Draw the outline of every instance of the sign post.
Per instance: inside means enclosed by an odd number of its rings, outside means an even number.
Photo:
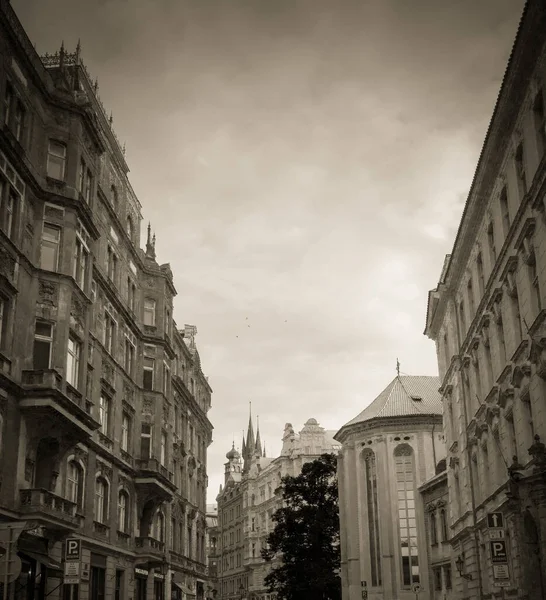
[[[361,585],[362,591],[361,589],[362,600],[367,600],[368,598],[367,582],[365,581],[361,581]]]
[[[493,586],[502,588],[510,586],[510,576],[508,562],[508,556],[505,538],[505,532],[504,515],[500,512],[493,512],[487,514],[487,520],[490,552],[493,569]]]
[[[64,581],[64,584],[70,586],[69,595],[70,600],[77,600],[79,596],[79,586],[81,574],[81,540],[74,538],[68,538],[65,543]]]
[[[416,583],[412,584],[412,590],[415,594],[415,599],[418,600],[420,592],[422,591],[421,585],[419,583]]]

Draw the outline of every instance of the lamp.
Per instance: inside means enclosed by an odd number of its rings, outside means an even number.
[[[471,574],[467,574],[463,572],[465,567],[463,555],[459,555],[455,562],[455,565],[458,572],[461,577],[467,580],[472,580],[472,576]]]

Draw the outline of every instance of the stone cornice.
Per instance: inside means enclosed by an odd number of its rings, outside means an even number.
[[[442,415],[438,414],[420,414],[418,415],[409,415],[393,417],[377,417],[361,423],[356,423],[349,425],[345,425],[335,434],[334,439],[345,446],[350,441],[354,442],[356,435],[364,432],[369,433],[375,432],[378,434],[383,433],[387,427],[394,427],[402,429],[400,430],[413,431],[417,426],[441,424],[443,421]]]

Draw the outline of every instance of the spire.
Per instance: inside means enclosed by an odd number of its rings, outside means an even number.
[[[263,456],[265,459],[266,455],[266,447],[265,442],[264,440],[263,449]]]
[[[148,223],[147,233],[146,252],[146,257],[155,260],[156,257],[155,252],[155,235],[153,240],[152,238],[151,231],[151,225],[152,224]]]
[[[260,434],[259,427],[259,416],[257,416],[257,428],[255,446],[254,452],[259,456],[261,456],[262,450]]]
[[[59,54],[59,68],[62,70],[64,68],[65,58],[65,54],[64,41],[63,39],[61,46]]]
[[[79,65],[80,63],[81,51],[81,42],[79,37],[78,42],[76,48],[76,55],[75,59],[76,65]]]
[[[246,445],[247,452],[252,452],[255,447],[255,441],[253,425],[252,420],[251,406],[251,402],[249,402],[249,421],[247,434]]]
[[[246,447],[244,435],[244,431],[243,429],[242,436],[242,455],[244,459],[246,452]]]

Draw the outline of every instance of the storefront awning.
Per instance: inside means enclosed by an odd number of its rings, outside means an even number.
[[[175,581],[172,581],[172,584],[182,591],[182,592],[188,596],[196,596],[196,593],[191,590],[184,584],[179,583]]]
[[[62,569],[61,564],[57,562],[48,556],[43,554],[24,550],[19,552],[24,555],[25,555],[34,560],[44,565],[49,569],[60,570]]]

